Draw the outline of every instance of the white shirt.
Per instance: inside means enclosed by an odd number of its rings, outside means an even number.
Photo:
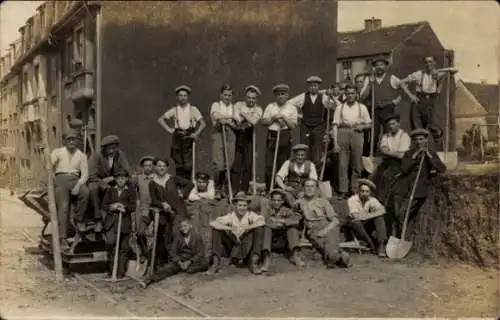
[[[349,210],[350,215],[354,216],[355,220],[367,220],[375,217],[380,216],[385,214],[385,209],[383,205],[374,197],[370,197],[364,204],[360,199],[358,194],[357,194],[350,197],[347,202]]]
[[[259,121],[262,117],[263,113],[263,111],[261,107],[256,105],[252,108],[248,107],[245,101],[238,101],[234,106],[235,111],[234,112],[234,118],[239,122],[241,122],[245,119],[240,115],[243,113],[247,115],[247,120],[251,125],[255,126]]]
[[[195,201],[203,199],[211,200],[215,199],[215,191],[214,180],[210,179],[208,183],[207,190],[204,192],[199,192],[196,185],[196,181],[194,187],[190,192],[188,199],[190,201]]]
[[[356,102],[351,106],[345,103],[336,108],[334,113],[333,120],[333,125],[339,125],[346,124],[350,125],[363,124],[371,124],[371,119],[367,108],[365,105],[358,102]]]
[[[384,134],[381,139],[380,144],[380,148],[386,147],[392,152],[405,152],[409,150],[411,145],[411,140],[408,134],[401,129],[397,133],[393,135],[389,133]]]
[[[300,109],[302,109],[303,106],[305,102],[306,93],[302,93],[288,100],[287,103],[291,103],[292,104],[296,107]],[[330,98],[326,94],[322,94],[322,102],[324,106],[327,106],[330,102]],[[320,94],[316,94],[314,95],[310,94],[311,101],[315,104],[316,100]]]
[[[276,175],[283,179],[284,179],[288,176],[290,167],[290,160],[286,160],[283,164]],[[310,179],[317,180],[318,178],[315,166],[311,163],[310,167],[309,178]],[[306,167],[306,163],[304,162],[300,167],[296,162],[294,166],[294,171],[295,171],[300,174],[304,174]]]
[[[284,105],[280,106],[275,102],[269,104],[265,109],[262,119],[266,121],[270,121],[272,116],[276,115],[280,115],[295,126],[297,125],[298,121],[298,113],[297,108],[293,105],[289,103],[285,103]],[[277,131],[280,125],[276,122],[274,122],[267,128],[271,131]],[[280,129],[291,129],[286,124]]]
[[[167,120],[173,119],[175,123],[173,128],[185,130],[191,127],[195,127],[197,122],[203,118],[201,114],[197,107],[187,104],[186,106],[182,106],[178,105],[170,109],[163,114],[163,118]]]
[[[213,124],[216,125],[218,120],[221,119],[228,119],[226,118],[234,119],[235,116],[233,104],[227,105],[222,102],[223,101],[217,101],[219,102],[214,102],[211,107],[210,112],[211,119]]]
[[[431,93],[437,93],[438,89],[438,81],[430,74],[426,73],[421,70],[419,70],[412,73],[405,78],[404,81],[410,83],[416,83],[416,92]],[[442,73],[438,73],[438,78],[444,74]]]
[[[396,90],[400,88],[401,80],[397,77],[395,75],[391,75],[390,80],[390,84],[393,89]],[[366,90],[371,90],[370,77],[365,77],[365,78],[362,89],[360,91],[360,95],[361,95],[365,94]],[[386,73],[385,73],[381,76],[375,76],[375,81],[379,84],[383,81],[386,75]],[[392,102],[397,105],[403,99],[399,96]]]
[[[265,218],[262,216],[252,211],[248,211],[240,219],[234,211],[230,213],[223,216],[218,217],[215,222],[231,227],[238,231],[242,231],[247,229],[253,225],[259,223],[265,224]]]
[[[53,150],[51,154],[51,162],[54,168],[54,173],[69,173],[73,174],[80,175],[79,183],[84,185],[87,181],[88,177],[88,167],[87,156],[82,152],[78,148],[72,155],[66,147],[60,147]]]

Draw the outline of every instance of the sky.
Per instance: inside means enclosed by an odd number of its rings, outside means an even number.
[[[489,83],[497,83],[500,79],[500,6],[494,1],[483,0],[475,1],[339,1],[339,12],[338,27],[339,31],[363,29],[364,19],[373,17],[382,19],[382,24],[386,26],[427,20],[445,47],[455,51],[455,65],[459,70],[457,77],[467,81],[478,82],[485,79]],[[19,38],[18,29],[33,12],[43,1],[4,1],[0,6],[0,49],[3,54],[10,43]]]

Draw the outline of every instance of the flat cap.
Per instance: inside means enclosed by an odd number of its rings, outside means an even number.
[[[73,131],[70,131],[64,134],[64,138],[65,140],[68,139],[72,138],[77,139],[78,137],[77,133]]]
[[[289,86],[285,84],[276,84],[272,89],[273,93],[284,92],[288,92],[289,90]]]
[[[321,78],[317,76],[313,76],[315,75],[308,77],[306,81],[308,83],[316,83],[321,84],[323,82]]]
[[[389,66],[390,62],[387,58],[383,57],[378,57],[374,59],[373,59],[371,63],[373,67],[374,65],[375,67],[376,62],[380,62],[379,61],[384,63]]]
[[[108,135],[103,138],[101,142],[101,146],[105,146],[113,144],[119,144],[120,142],[120,140],[118,136],[114,135]]]
[[[306,150],[309,149],[309,146],[304,144],[296,144],[296,145],[292,147],[292,151]]]
[[[72,118],[69,122],[69,126],[72,128],[78,127],[82,127],[84,124],[82,120],[77,118]]]
[[[232,198],[233,203],[240,201],[246,201],[247,203],[251,202],[251,198],[247,196],[245,192],[239,192]]]
[[[428,130],[422,128],[418,128],[418,129],[413,130],[410,132],[410,136],[412,137],[417,136],[423,136],[428,137],[429,135],[430,134]]]
[[[272,189],[269,194],[271,195],[271,196],[275,194],[279,194],[283,196],[284,197],[286,197],[286,193],[283,189],[277,188],[276,189]]]
[[[389,122],[391,120],[395,119],[399,121],[400,120],[400,116],[397,114],[393,113],[388,115],[387,115],[384,120],[385,123]]]
[[[178,94],[180,90],[181,91],[186,91],[189,95],[191,92],[192,91],[190,87],[186,85],[182,85],[175,88],[175,93]]]
[[[114,171],[113,175],[114,177],[121,176],[128,176],[128,172],[124,169],[123,168],[119,168],[115,171]]]
[[[245,93],[247,93],[248,91],[252,91],[256,92],[259,96],[261,93],[261,92],[259,88],[257,86],[253,85],[247,85],[249,86],[245,87]]]
[[[210,177],[207,173],[201,172],[197,172],[195,176],[195,179],[198,180],[208,181],[210,178]]]
[[[148,156],[143,156],[141,159],[140,157],[139,164],[142,166],[145,161],[150,161],[154,162],[155,158],[155,157],[147,155]]]
[[[375,191],[376,189],[376,185],[370,180],[362,178],[357,180],[358,186],[365,185],[371,188],[372,191]]]

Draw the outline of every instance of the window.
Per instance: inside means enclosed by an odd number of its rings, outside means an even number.
[[[342,72],[343,80],[352,80],[352,61],[348,60],[344,60],[346,61],[342,61],[342,68],[343,74]]]
[[[374,59],[373,58],[369,58],[365,60],[365,72],[371,72],[372,68],[372,63]]]
[[[81,28],[77,30],[76,29],[75,33],[73,58],[73,65],[75,69],[74,71],[76,72],[80,71],[81,66],[82,68],[84,49],[84,35],[83,28]]]
[[[22,101],[24,102],[28,101],[28,73],[26,72],[24,72],[22,78]]]
[[[34,68],[33,83],[33,92],[35,97],[38,97],[39,95],[39,65],[35,65]]]
[[[46,85],[48,95],[56,93],[57,79],[57,63],[56,56],[52,55],[48,57],[47,62],[47,73],[46,78],[47,80]]]
[[[72,39],[71,37],[66,40],[65,46],[63,52],[63,78],[66,80],[70,78],[71,76],[72,67],[73,51],[72,43]]]

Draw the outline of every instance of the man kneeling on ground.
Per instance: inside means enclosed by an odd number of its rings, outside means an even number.
[[[241,260],[249,258],[249,268],[251,273],[256,274],[263,273],[258,265],[262,248],[263,235],[265,222],[264,217],[248,209],[250,198],[243,194],[238,194],[233,199],[236,210],[218,218],[211,222],[212,232],[212,240],[213,262],[212,267],[206,272],[209,274],[215,274],[219,270],[221,262],[221,258],[229,257]]]
[[[287,244],[290,251],[290,261],[298,267],[302,267],[306,264],[300,259],[299,252],[300,234],[299,225],[302,216],[288,208],[283,206],[285,200],[286,194],[283,190],[277,189],[271,191],[270,195],[271,199],[266,201],[266,202],[262,208],[262,214],[266,220],[266,224],[264,228],[263,259],[262,271],[267,272],[270,264],[270,256],[273,236],[278,236],[286,239]]]
[[[318,181],[309,179],[304,184],[304,198],[298,200],[298,208],[303,215],[306,229],[306,235],[308,239],[315,248],[323,254],[325,263],[328,268],[334,268],[335,266],[350,267],[350,259],[347,253],[339,249],[340,235],[339,220],[335,211],[331,204],[326,199],[318,197],[317,193]]]
[[[379,257],[385,257],[385,244],[387,240],[387,234],[384,216],[386,212],[384,207],[375,197],[371,196],[376,187],[372,181],[365,179],[358,179],[358,193],[350,197],[347,202],[349,211],[348,217],[350,221],[348,222],[347,227],[351,228],[367,241],[372,251],[375,251],[375,245],[371,237],[365,229],[365,225],[373,222],[375,226],[378,245],[377,253]]]
[[[172,276],[181,272],[185,272],[189,274],[205,271],[208,267],[208,262],[205,256],[205,246],[202,237],[198,233],[193,231],[192,224],[189,218],[183,218],[180,222],[180,232],[174,238],[172,245],[170,249],[171,251],[169,255],[172,259],[164,267],[158,270],[155,274],[148,276],[145,280],[141,282],[141,286],[145,288],[153,282],[158,282],[168,277]]]

